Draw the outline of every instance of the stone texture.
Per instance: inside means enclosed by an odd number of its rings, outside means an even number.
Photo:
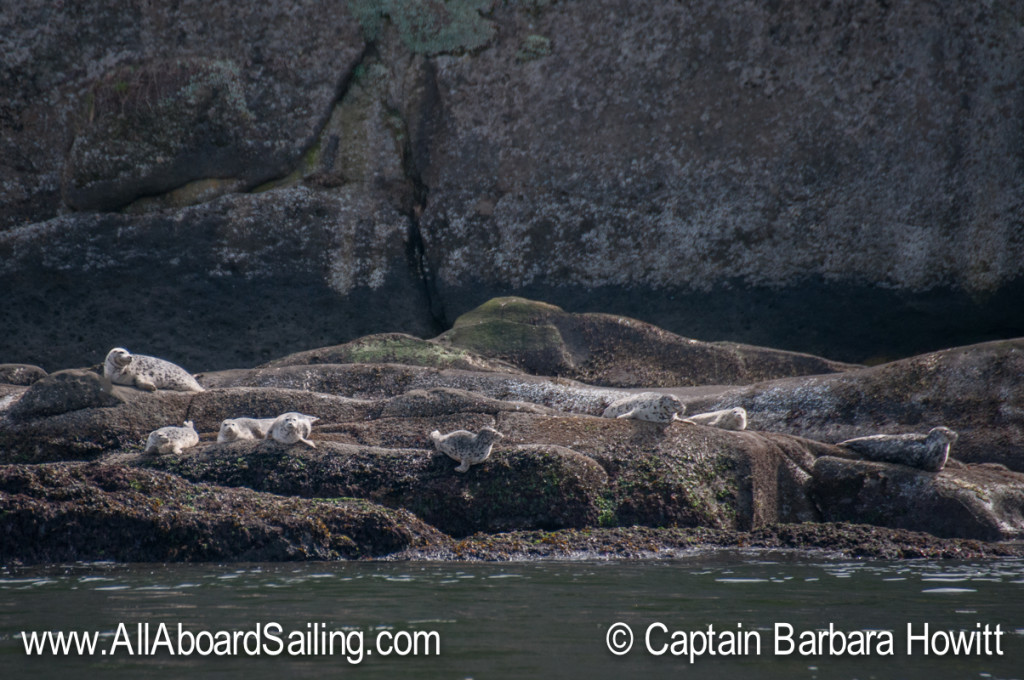
[[[24,386],[29,385],[46,376],[47,372],[38,366],[23,364],[0,364],[0,384]]]
[[[786,376],[829,373],[849,370],[855,366],[814,356],[732,343],[706,343],[679,336],[633,318],[603,314],[569,314],[557,306],[514,297],[495,298],[459,317],[451,329],[439,336],[438,341],[507,361],[532,374],[562,376],[596,385],[619,387],[667,387],[710,384],[744,384]]]
[[[167,473],[105,465],[0,465],[0,560],[7,564],[113,560],[125,562],[319,560],[381,556],[407,549],[437,549],[446,545],[449,539],[405,512],[386,509],[364,501],[290,499],[251,491],[192,484]]]
[[[141,353],[163,357],[194,372],[216,367],[251,365],[301,349],[334,344],[347,336],[400,327],[427,335],[432,328],[422,287],[409,267],[408,219],[358,187],[330,193],[295,187],[257,194],[228,196],[200,206],[142,216],[115,214],[71,215],[0,234],[0,318],[15,319],[16,332],[3,334],[0,351],[5,358],[56,368],[99,362],[112,346],[128,346]]]
[[[324,4],[312,1],[244,5],[219,0],[156,5],[135,0],[129,3],[103,1],[85,5],[29,0],[8,5],[0,18],[0,88],[5,94],[0,116],[0,228],[54,217],[63,199],[73,208],[108,209],[125,206],[137,197],[168,192],[194,180],[235,178],[225,189],[249,188],[287,172],[315,141],[344,83],[362,55],[364,44],[359,25],[344,3]]]
[[[51,374],[35,382],[7,412],[7,417],[18,420],[57,415],[80,409],[119,406],[126,400],[116,392],[109,379],[92,371],[70,369]]]
[[[442,454],[433,451],[368,447],[319,441],[315,450],[301,445],[286,447],[272,441],[212,445],[181,454],[139,460],[142,464],[170,471],[191,480],[246,487],[281,495],[311,497],[358,497],[393,507],[405,508],[454,537],[478,532],[517,529],[583,527],[598,521],[598,499],[606,477],[600,466],[589,458],[558,446],[531,446],[509,449],[496,448],[489,460],[464,475],[453,472],[456,463]]]
[[[970,537],[988,541],[1018,539],[1024,535],[1024,477],[1001,466],[988,464],[950,467],[937,474],[903,466],[826,457],[815,460],[810,488],[825,521],[860,523],[926,532],[939,537]]]
[[[1024,338],[953,348],[841,374],[784,379],[744,387],[710,390],[700,394],[684,391],[676,392],[691,412],[739,406],[747,409],[751,428],[783,432],[829,442],[876,434],[927,433],[932,427],[944,425],[960,434],[949,455],[962,461],[1000,463],[1024,473],[1024,458],[1021,443],[1024,439],[1024,396],[1020,388],[1020,376],[1024,374]]]

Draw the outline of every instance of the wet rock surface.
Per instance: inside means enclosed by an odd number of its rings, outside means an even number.
[[[189,483],[174,475],[122,466],[56,463],[44,465],[2,465],[0,471],[0,560],[25,563],[106,560],[155,562],[168,561],[222,561],[317,560],[379,556],[410,548],[439,549],[449,539],[405,512],[388,510],[362,500],[307,500],[286,498],[244,490]]]

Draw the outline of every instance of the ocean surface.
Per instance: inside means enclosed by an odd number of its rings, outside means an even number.
[[[218,678],[238,680],[309,678],[734,678],[857,679],[1024,678],[1024,560],[934,561],[838,561],[789,554],[727,551],[665,561],[470,563],[392,562],[271,564],[133,565],[94,563],[25,568],[0,567],[0,678]],[[92,651],[54,654],[49,644],[74,630],[96,643]]]

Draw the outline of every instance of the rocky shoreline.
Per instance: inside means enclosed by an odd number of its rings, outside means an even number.
[[[1024,459],[1019,442],[1024,425],[1024,397],[1016,384],[1024,363],[1024,340],[1009,340],[936,352],[869,368],[764,348],[689,340],[626,317],[567,313],[556,307],[517,298],[493,300],[459,319],[452,330],[430,341],[392,333],[280,358],[261,367],[197,374],[203,392],[148,391],[110,383],[96,366],[47,374],[37,367],[0,365],[0,561],[10,564],[90,560],[141,561],[252,561],[358,559],[429,559],[458,560],[664,558],[710,548],[820,551],[847,556],[900,559],[919,557],[974,558],[1024,555]],[[858,460],[837,441],[876,433],[923,432],[942,424],[961,433],[946,468],[937,473],[896,464]],[[741,406],[750,414],[750,428],[739,433],[695,424],[600,418],[610,402],[641,390],[669,391],[685,404],[688,413]],[[266,440],[216,442],[223,418],[275,416],[288,410],[318,417],[311,436],[317,447]],[[459,475],[452,460],[434,450],[428,433],[488,427],[504,433],[488,460]],[[150,431],[193,420],[201,443],[180,453],[155,454],[142,451]]]

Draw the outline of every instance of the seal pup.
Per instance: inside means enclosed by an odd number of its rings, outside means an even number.
[[[150,392],[162,389],[190,392],[200,392],[204,390],[189,372],[177,365],[165,360],[145,355],[133,354],[123,348],[115,347],[107,353],[104,364],[104,374],[113,384],[133,386]]]
[[[431,432],[430,437],[437,451],[443,453],[461,464],[454,471],[461,473],[467,472],[471,466],[483,463],[490,456],[494,442],[505,436],[493,428],[485,426],[477,434],[464,430],[459,430],[443,435],[437,430]]]
[[[676,420],[681,420],[680,415],[685,411],[685,407],[676,396],[653,393],[641,393],[614,401],[602,412],[602,417],[607,418],[643,420],[653,422],[670,422]]]
[[[244,417],[241,418],[227,419],[222,421],[217,439],[218,444],[239,440],[265,439],[273,423],[278,419],[274,418],[259,419]]]
[[[683,419],[682,422],[713,427],[728,430],[741,431],[746,429],[748,424],[747,411],[741,407],[726,409],[696,414]]]
[[[179,454],[185,449],[196,446],[199,442],[199,436],[193,425],[193,421],[184,421],[183,427],[171,426],[163,427],[151,432],[147,439],[145,454],[158,453],[163,454],[170,453]]]
[[[858,454],[864,459],[872,461],[902,464],[934,472],[942,470],[947,461],[952,444],[958,439],[958,433],[946,427],[940,426],[931,429],[927,434],[916,433],[891,435],[884,434],[855,438],[841,442],[837,445],[845,447]]]
[[[309,438],[312,426],[319,418],[295,412],[290,412],[278,416],[270,425],[265,438],[271,438],[281,443],[289,445],[301,442],[313,448],[317,447]]]

